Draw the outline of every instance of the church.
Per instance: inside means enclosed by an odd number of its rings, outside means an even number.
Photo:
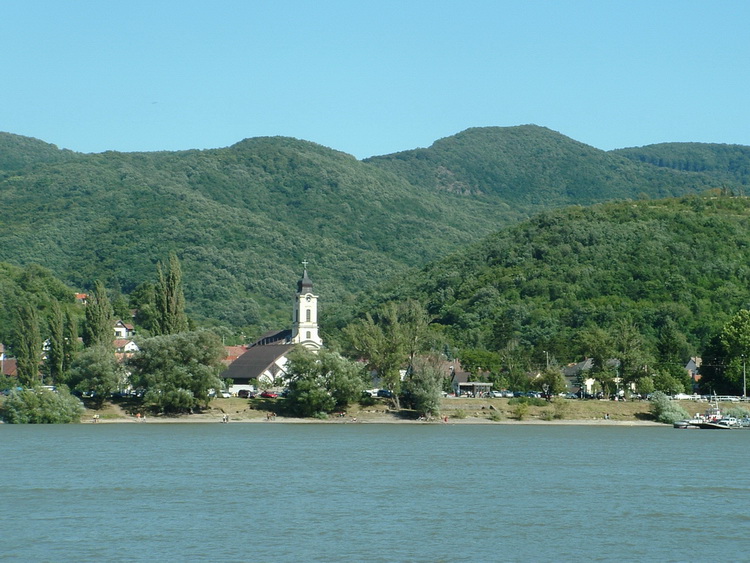
[[[305,260],[302,278],[298,282],[293,307],[293,320],[291,329],[269,332],[259,338],[219,376],[223,379],[231,379],[233,383],[227,390],[234,395],[242,390],[253,390],[257,384],[260,388],[282,386],[286,376],[287,355],[294,346],[301,345],[315,352],[324,346],[318,330],[318,296],[314,294],[312,282],[309,277]]]

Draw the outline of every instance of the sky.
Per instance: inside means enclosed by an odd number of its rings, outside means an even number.
[[[93,0],[0,0],[0,131],[32,137],[78,152],[183,150],[226,147],[249,137],[282,135],[311,141],[362,158],[432,145],[434,141],[472,127],[537,124],[603,150],[665,142],[706,142],[750,145],[750,31],[750,3],[746,0],[560,0],[554,1],[458,0],[328,0],[210,0],[100,2]]]

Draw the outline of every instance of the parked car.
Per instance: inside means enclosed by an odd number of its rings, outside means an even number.
[[[222,391],[221,390],[220,395],[222,398],[231,398],[232,396],[232,394],[230,392],[226,391]]]
[[[246,399],[255,398],[255,393],[246,389],[242,389],[237,392],[238,397]]]
[[[491,398],[502,398],[504,397],[504,393],[501,391],[492,391],[489,393]]]
[[[277,398],[278,396],[279,395],[275,393],[270,391],[264,391],[259,395],[263,398]]]
[[[377,396],[383,398],[392,398],[393,396],[393,392],[389,390],[385,389],[379,389],[377,392]]]

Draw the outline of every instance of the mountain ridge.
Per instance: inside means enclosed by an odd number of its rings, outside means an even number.
[[[156,263],[175,251],[183,263],[189,312],[200,319],[212,320],[256,332],[286,324],[291,310],[287,305],[302,260],[309,260],[316,287],[333,304],[356,302],[358,293],[391,276],[398,275],[456,250],[484,236],[550,208],[616,199],[654,198],[698,193],[728,185],[740,191],[742,182],[724,178],[719,172],[671,170],[599,150],[537,125],[514,128],[473,128],[435,142],[432,147],[362,160],[322,145],[285,136],[248,138],[225,148],[183,151],[74,153],[18,136],[0,135],[0,260],[18,265],[41,264],[69,285],[84,289],[100,278],[115,291],[130,292],[140,283],[152,278]]]

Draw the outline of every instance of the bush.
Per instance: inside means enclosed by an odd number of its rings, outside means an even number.
[[[518,402],[514,407],[512,411],[514,416],[517,420],[521,421],[527,416],[529,411],[529,407],[528,403],[524,402]]]
[[[456,409],[452,415],[452,418],[459,419],[464,419],[468,416],[467,415],[465,411],[461,409]]]
[[[678,404],[669,399],[667,395],[662,392],[657,391],[651,395],[651,412],[657,421],[667,424],[672,424],[677,421],[689,418],[687,411]]]
[[[79,399],[71,395],[67,390],[61,389],[57,392],[39,388],[18,390],[14,391],[5,399],[0,408],[0,417],[4,422],[14,424],[54,424],[80,422],[80,418],[84,412],[84,408]]]
[[[738,407],[732,407],[726,410],[724,414],[730,417],[743,418],[750,417],[750,411],[745,408],[737,406]]]
[[[534,406],[545,406],[549,403],[545,400],[540,398],[534,397],[514,397],[508,401],[509,406],[510,405],[524,404]]]
[[[570,405],[566,400],[555,399],[553,403],[553,407],[554,411],[553,416],[554,419],[561,420],[566,418],[570,407]]]

